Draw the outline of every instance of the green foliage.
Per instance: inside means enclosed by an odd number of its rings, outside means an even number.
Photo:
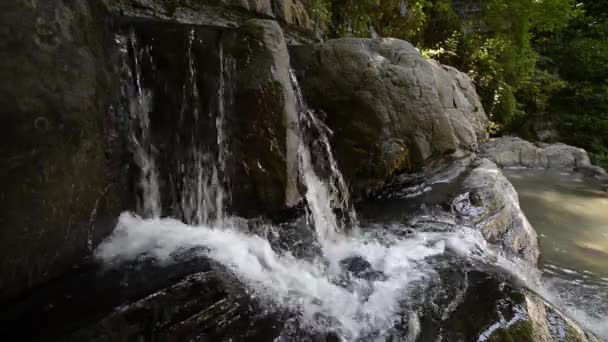
[[[309,7],[309,13],[314,21],[323,28],[326,29],[330,25],[331,19],[331,9],[330,4],[328,0],[311,0]]]
[[[310,0],[309,10],[317,21],[326,28],[326,32],[329,38],[353,36],[360,37],[370,37],[375,31],[379,36],[396,37],[414,41],[422,31],[426,18],[424,7],[431,0]]]
[[[535,43],[537,48],[547,61],[539,66],[543,69],[557,72],[564,81],[564,85],[547,102],[545,112],[551,113],[551,117],[556,123],[564,142],[582,147],[591,152],[597,162],[608,168],[608,3],[589,0],[579,2],[578,10],[585,13],[573,19],[566,28],[554,34],[539,36]]]

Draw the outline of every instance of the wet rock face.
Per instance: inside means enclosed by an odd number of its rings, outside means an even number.
[[[568,341],[597,341],[595,337],[586,333],[575,323],[554,308],[537,295],[529,291],[501,282],[500,278],[492,277],[480,272],[473,271],[467,274],[467,287],[461,299],[461,303],[455,309],[451,315],[441,323],[441,330],[446,340],[483,341],[527,341],[531,342]]]
[[[487,241],[500,247],[510,254],[525,260],[535,267],[540,253],[536,233],[520,208],[518,194],[496,164],[485,158],[480,158],[474,154],[466,154],[462,156],[457,154],[447,158],[430,163],[419,173],[402,174],[394,178],[391,182],[380,194],[379,204],[372,205],[373,210],[387,212],[393,219],[402,215],[413,215],[422,205],[424,216],[430,217],[430,226],[436,228],[446,225],[452,227],[468,226],[479,230]],[[415,222],[425,222],[415,216]]]
[[[153,17],[161,21],[145,21],[158,32],[171,25],[168,31],[150,34],[159,55],[168,73],[159,72],[160,82],[154,90],[166,96],[153,105],[158,110],[151,114],[163,166],[161,190],[172,193],[168,174],[176,169],[175,161],[185,149],[175,145],[173,131],[179,120],[158,112],[175,112],[181,98],[184,74],[175,64],[185,64],[187,25],[161,22],[181,15],[180,19],[213,17],[218,32],[250,17],[273,16],[289,25],[310,25],[299,1],[276,2],[266,1],[199,2],[181,7],[182,1],[97,1],[53,4],[36,1],[17,1],[0,5],[5,30],[1,31],[0,96],[2,127],[1,167],[0,265],[3,276],[0,280],[0,301],[13,297],[59,274],[76,262],[110,232],[120,211],[132,209],[135,194],[124,189],[132,189],[135,175],[127,140],[125,116],[120,113],[120,60],[113,34],[130,27],[129,20]],[[246,23],[232,35],[222,36],[234,57],[238,75],[235,79],[234,104],[231,131],[238,139],[232,140],[233,158],[228,163],[235,180],[234,212],[246,216],[275,212],[297,202],[299,198],[295,184],[296,165],[293,130],[287,131],[295,119],[295,103],[288,77],[289,59],[282,30],[276,21]],[[193,47],[202,63],[218,60],[219,34],[214,34],[204,42]],[[218,77],[217,71],[202,66],[200,86],[204,93]],[[171,196],[164,196],[165,207],[175,207]],[[181,136],[194,132],[198,135],[198,128],[181,129]],[[172,31],[181,35],[169,43],[167,37]],[[215,6],[216,11],[205,12],[206,6]],[[285,109],[293,103],[294,110]],[[260,156],[258,151],[269,151]],[[217,106],[209,101],[208,107]]]
[[[289,78],[289,56],[281,28],[275,21],[252,20],[227,35],[224,40],[225,53],[234,63],[233,77],[230,81],[232,102],[227,113],[226,124],[229,154],[227,164],[227,176],[230,181],[231,205],[234,211],[240,215],[249,216],[275,212],[294,204],[300,199],[297,190],[297,117],[295,97]]]
[[[489,242],[501,245],[507,251],[535,265],[539,256],[538,240],[537,235],[520,208],[518,196],[514,188],[494,163],[487,159],[480,159],[473,162],[471,171],[467,174],[462,182],[462,188],[453,202],[454,210],[460,215],[472,221],[476,228],[480,230]]]
[[[0,301],[13,297],[55,276],[88,251],[89,241],[93,246],[112,229],[119,210],[126,208],[124,186],[125,157],[121,148],[121,123],[111,106],[117,98],[117,88],[113,87],[111,36],[106,32],[105,12],[96,2],[80,1],[73,2],[9,1],[0,4],[0,20],[4,27],[0,35],[0,163],[0,274]]]
[[[190,251],[179,257],[177,263],[162,265],[144,258],[135,262],[109,268],[91,264],[87,265],[52,282],[30,297],[0,311],[0,335],[10,340],[81,341],[181,341],[198,339],[214,341],[234,341],[269,340],[278,335],[283,322],[282,312],[275,310],[266,311],[253,299],[248,296],[240,282],[222,267],[203,257],[197,256],[197,251]]]
[[[161,265],[145,259],[115,268],[82,270],[40,292],[38,296],[29,299],[0,314],[1,318],[10,325],[0,326],[0,333],[12,340],[80,341],[109,341],[126,340],[173,341],[196,340],[225,341],[339,341],[332,332],[317,332],[298,321],[298,311],[283,310],[250,296],[245,286],[221,266],[191,251],[193,255],[180,257],[177,264]],[[509,284],[499,270],[478,271],[470,270],[460,261],[448,257],[437,262],[442,264],[428,287],[422,288],[404,299],[401,317],[395,328],[381,336],[388,339],[437,340],[440,336],[449,340],[530,341],[598,341],[592,336],[587,334],[573,322],[533,293]],[[369,269],[369,265],[358,256],[345,261],[353,271]],[[358,277],[371,282],[377,279],[372,277]],[[37,329],[28,329],[35,323]],[[97,296],[90,296],[92,290]]]
[[[421,166],[430,156],[447,154],[460,149],[471,150],[487,139],[486,128],[487,120],[470,80],[467,76],[453,69],[428,61],[409,43],[393,39],[338,39],[311,46],[296,46],[291,49],[292,60],[301,77],[304,94],[311,107],[327,113],[327,124],[335,133],[333,140],[341,168],[355,190],[361,191],[376,188],[396,171],[412,169]]]
[[[314,39],[314,30],[316,26],[309,16],[302,0],[203,0],[193,1],[163,0],[101,0],[111,12],[115,13],[119,17],[130,18],[165,20],[189,24],[219,27],[233,27],[238,26],[253,18],[272,19],[281,23],[289,32],[290,38],[297,40],[309,40]]]

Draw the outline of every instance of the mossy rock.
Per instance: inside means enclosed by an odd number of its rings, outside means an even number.
[[[533,324],[529,321],[520,321],[508,327],[498,329],[488,337],[487,342],[537,342],[534,337],[534,328]]]

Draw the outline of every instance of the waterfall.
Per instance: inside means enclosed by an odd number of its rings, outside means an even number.
[[[144,90],[138,58],[152,59],[148,49],[137,49],[135,36],[131,35],[130,42],[136,52],[129,84],[134,84],[130,99],[130,113],[134,124],[131,131],[136,161],[142,172],[141,186],[144,190],[143,218],[129,213],[123,213],[113,234],[99,246],[95,253],[96,257],[110,264],[136,260],[142,255],[167,263],[176,262],[181,252],[194,253],[222,264],[247,287],[248,293],[272,310],[280,309],[292,313],[299,326],[310,331],[322,333],[333,332],[344,340],[372,339],[392,335],[397,325],[404,323],[409,326],[408,339],[415,340],[420,330],[419,309],[425,305],[424,291],[441,287],[439,273],[454,266],[445,260],[451,258],[465,263],[491,265],[517,275],[526,275],[530,270],[494,251],[479,232],[470,227],[458,227],[429,230],[422,227],[413,234],[411,225],[395,225],[390,227],[360,226],[350,198],[349,191],[332,151],[330,140],[332,132],[306,104],[294,72],[288,73],[295,95],[298,118],[297,127],[291,127],[298,139],[297,160],[299,177],[304,188],[307,207],[306,220],[315,230],[302,229],[295,222],[292,228],[315,237],[322,248],[313,248],[306,239],[296,242],[312,252],[305,256],[297,256],[295,244],[287,237],[282,241],[283,234],[290,234],[289,229],[267,225],[262,226],[272,237],[267,239],[236,226],[243,221],[248,228],[259,226],[257,221],[232,220],[224,219],[225,163],[227,156],[224,118],[231,105],[230,85],[235,63],[219,49],[220,70],[217,88],[217,109],[202,113],[197,60],[193,47],[197,39],[195,31],[189,31],[185,65],[186,75],[181,94],[180,119],[195,126],[213,124],[215,136],[203,141],[200,129],[187,130],[189,137],[179,143],[188,145],[188,153],[179,160],[176,172],[181,182],[178,202],[183,217],[156,219],[160,212],[160,200],[148,114],[151,109],[152,91]],[[444,315],[459,304],[463,296],[457,296],[443,310]],[[290,331],[284,331],[284,339],[289,340]]]
[[[220,42],[219,47],[220,74],[219,78],[217,95],[218,99],[218,111],[216,117],[216,124],[218,155],[218,171],[220,175],[226,175],[226,163],[228,156],[228,145],[225,126],[226,114],[227,109],[231,108],[231,103],[232,95],[226,96],[226,84],[231,84],[232,80],[232,75],[235,68],[235,64],[232,58],[224,56],[224,52],[223,43]],[[217,213],[216,217],[218,224],[221,224],[224,217],[224,211],[226,192],[227,177],[224,176],[223,183],[218,184],[218,189],[216,197],[216,203]]]
[[[309,108],[304,100],[303,95],[294,71],[290,70],[290,80],[295,93],[298,110],[299,132],[298,164],[300,176],[306,188],[306,194],[307,208],[321,244],[330,239],[335,240],[338,233],[344,231],[347,225],[357,226],[357,217],[354,208],[351,203],[349,190],[333,155],[331,145],[328,136],[332,134],[331,130],[318,119],[314,111]],[[326,169],[324,180],[317,172],[315,167],[319,164]],[[313,162],[313,157],[320,159],[320,163]],[[338,220],[335,211],[339,212],[342,217]]]
[[[155,73],[156,68],[153,50],[153,41],[147,45],[141,43],[133,30],[127,35],[119,35],[116,39],[121,46],[122,64],[122,92],[128,124],[128,135],[133,158],[140,171],[137,184],[137,213],[146,218],[158,218],[162,215],[160,183],[164,185],[162,194],[167,196],[165,203],[169,207],[164,214],[177,215],[189,224],[204,224],[221,223],[224,217],[225,197],[225,168],[227,156],[227,140],[224,124],[226,112],[231,105],[232,94],[226,94],[227,84],[231,82],[234,65],[233,59],[223,56],[223,48],[220,43],[218,65],[211,66],[218,69],[217,94],[212,104],[208,98],[204,104],[199,87],[202,78],[198,73],[197,57],[193,47],[199,43],[196,30],[191,28],[186,34],[183,67],[184,76],[181,88],[181,99],[177,97],[177,128],[161,139],[171,139],[177,147],[169,150],[165,147],[160,153],[154,145],[154,130],[149,115],[155,110],[154,101],[165,101],[165,98],[156,98],[153,89],[163,89],[166,85],[158,84]],[[157,158],[158,153],[165,163],[162,181]],[[166,152],[177,152],[169,156],[162,156]]]
[[[141,60],[146,59],[151,60],[151,55],[149,49],[139,47],[137,38],[133,30],[127,39],[128,40],[121,50],[123,70],[123,75],[125,72],[127,77],[123,77],[122,92],[123,98],[127,99],[128,121],[128,137],[134,161],[140,170],[139,187],[140,195],[137,200],[137,210],[143,217],[156,218],[161,215],[161,204],[158,177],[158,173],[154,156],[155,151],[151,135],[149,114],[152,109],[153,94],[151,90],[144,88],[142,79]],[[129,68],[129,49],[133,68]],[[116,37],[120,40],[124,40],[124,37]]]
[[[180,170],[183,175],[180,203],[184,220],[189,223],[198,224],[208,224],[221,221],[224,214],[224,190],[221,178],[224,172],[225,162],[225,141],[223,123],[225,115],[224,102],[224,61],[220,47],[220,76],[218,87],[218,106],[215,121],[217,150],[211,149],[204,145],[202,138],[196,135],[202,134],[198,127],[202,124],[200,114],[201,105],[198,84],[198,78],[195,57],[193,53],[193,44],[196,38],[196,31],[192,28],[188,34],[186,61],[187,71],[187,78],[184,83],[180,117],[191,116],[195,127],[192,131],[190,151],[190,155],[179,164]],[[210,119],[213,115],[209,114],[205,119]]]
[[[184,124],[213,126],[215,136],[202,140],[201,129],[186,130],[189,136],[177,141],[188,146],[188,153],[179,160],[176,172],[181,183],[179,195],[180,219],[145,219],[159,214],[138,216],[128,213],[122,214],[113,234],[98,247],[94,255],[108,264],[135,260],[143,254],[166,263],[176,262],[182,252],[196,253],[222,264],[243,283],[254,297],[274,310],[278,307],[293,313],[299,327],[321,333],[333,332],[345,341],[389,336],[403,318],[410,327],[409,338],[415,340],[419,331],[418,307],[424,306],[424,300],[414,295],[435,285],[442,267],[451,267],[443,261],[448,257],[495,265],[516,274],[525,274],[526,270],[492,250],[479,232],[467,227],[441,231],[426,231],[422,229],[414,234],[394,233],[411,230],[410,226],[401,226],[391,229],[360,226],[350,198],[349,191],[332,151],[330,140],[333,133],[306,104],[294,72],[289,73],[297,109],[297,125],[288,127],[290,138],[297,141],[297,173],[304,188],[307,207],[306,220],[314,231],[293,225],[322,245],[320,250],[311,245],[302,246],[312,251],[305,257],[299,257],[294,243],[284,243],[282,234],[290,234],[289,229],[265,225],[261,228],[274,237],[268,239],[251,233],[237,225],[245,220],[224,219],[225,163],[228,156],[224,119],[231,106],[231,85],[235,62],[219,48],[220,71],[217,87],[217,109],[202,113],[196,55],[193,48],[197,38],[193,30],[188,35],[186,59],[184,63],[186,74],[182,89],[179,115]],[[134,153],[142,172],[141,185],[156,189],[144,191],[145,203],[159,212],[159,199],[151,135],[149,117],[152,93],[143,87],[137,59],[133,64],[131,114],[136,125],[132,131],[134,145],[141,147]],[[460,296],[444,310],[457,306]],[[254,228],[258,221],[249,221],[245,226]],[[142,53],[135,58],[151,58],[148,54]],[[287,341],[292,332],[284,331]]]

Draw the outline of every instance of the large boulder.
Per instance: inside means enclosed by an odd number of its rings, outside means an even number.
[[[587,153],[584,149],[560,143],[549,144],[543,143],[534,144],[520,138],[508,136],[490,140],[490,141],[482,145],[480,149],[480,155],[493,161],[500,167],[522,167],[547,169],[572,170],[580,172],[589,177],[598,179],[608,183],[608,174],[601,167],[593,166]]]
[[[296,101],[289,74],[289,57],[282,30],[276,22],[265,20],[251,20],[226,37],[223,43],[225,53],[233,62],[230,81],[232,103],[227,111],[226,124],[228,143],[227,175],[230,183],[231,207],[236,213],[246,216],[253,216],[262,213],[271,213],[295,204],[299,199],[297,187],[297,150],[298,146]]]
[[[0,36],[0,201],[0,301],[12,298],[57,275],[68,268],[112,229],[120,209],[128,208],[123,201],[125,184],[124,163],[119,130],[120,121],[109,107],[117,97],[117,87],[112,86],[112,57],[108,53],[113,37],[106,32],[105,11],[93,2],[4,1],[0,6],[0,20],[3,24]]]
[[[460,149],[471,150],[487,139],[486,127],[488,122],[470,79],[456,70],[425,59],[414,46],[404,41],[393,39],[351,39],[332,40],[311,46],[296,46],[291,49],[292,61],[299,74],[306,99],[311,107],[327,113],[326,123],[335,133],[333,139],[337,158],[346,178],[357,192],[378,188],[384,181],[396,171],[413,169],[422,165],[430,156],[447,154]]]

